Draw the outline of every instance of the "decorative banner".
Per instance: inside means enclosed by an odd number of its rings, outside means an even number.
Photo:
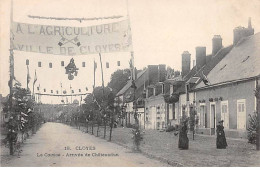
[[[62,26],[44,25],[40,25],[12,22],[11,39],[11,44],[13,49],[21,51],[60,55],[66,55],[70,56],[77,55],[83,55],[99,53],[121,52],[132,51],[132,41],[131,32],[128,19],[122,21],[105,24],[86,27],[74,27]]]

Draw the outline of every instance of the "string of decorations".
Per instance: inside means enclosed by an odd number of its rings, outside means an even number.
[[[70,18],[56,17],[52,17],[36,16],[28,15],[29,18],[36,19],[44,19],[59,20],[73,20],[81,22],[84,21],[102,20],[111,19],[118,19],[123,17],[124,16],[118,15],[111,16],[105,17],[100,17],[84,18]]]
[[[41,95],[54,96],[59,96],[57,97],[64,96],[81,96],[89,94],[92,94],[90,93],[76,94],[66,94],[62,95],[56,94],[50,94],[38,93],[34,93],[37,95]]]

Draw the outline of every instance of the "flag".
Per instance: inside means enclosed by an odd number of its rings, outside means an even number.
[[[16,79],[14,76],[14,86],[17,87],[21,87],[21,83],[17,80]]]
[[[35,85],[36,81],[37,81],[37,76],[36,71],[35,69],[35,73],[33,85]]]
[[[97,64],[94,59],[94,76],[93,89],[95,88],[95,73],[97,68]]]
[[[31,78],[29,72],[29,66],[27,64],[27,89],[29,89],[29,87],[28,86]]]

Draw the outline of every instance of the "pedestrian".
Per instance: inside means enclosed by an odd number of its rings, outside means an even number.
[[[217,125],[216,133],[217,133],[216,145],[217,149],[226,149],[227,145],[225,134],[224,129],[223,122],[224,122],[222,119],[220,122],[219,120],[219,125]]]
[[[181,123],[179,130],[179,137],[178,148],[181,149],[188,149],[189,147],[189,140],[187,135],[188,129],[188,119],[184,119]]]

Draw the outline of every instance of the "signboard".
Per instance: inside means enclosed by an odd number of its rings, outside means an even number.
[[[64,26],[42,25],[29,24],[23,23],[13,22],[11,32],[11,45],[14,50],[58,55],[66,55],[70,56],[77,55],[83,55],[99,53],[121,52],[132,51],[132,47],[131,32],[128,20],[124,20],[117,22],[112,23],[85,27],[72,27]]]

